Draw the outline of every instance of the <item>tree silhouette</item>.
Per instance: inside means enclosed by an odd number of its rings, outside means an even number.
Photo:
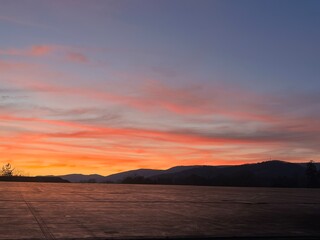
[[[313,161],[311,159],[311,161],[307,163],[306,169],[306,173],[308,181],[308,186],[313,187],[318,185],[318,173],[317,168]]]
[[[8,163],[3,166],[2,167],[1,174],[2,176],[6,176],[8,177],[13,176],[14,168],[13,169],[10,163]]]

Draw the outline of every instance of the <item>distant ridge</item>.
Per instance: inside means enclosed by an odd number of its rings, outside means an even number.
[[[199,166],[176,166],[165,170],[145,169],[141,169],[131,170],[105,176],[100,175],[96,174],[87,175],[81,174],[71,174],[58,176],[60,177],[71,182],[113,182],[118,183],[124,180],[125,178],[130,177],[135,177],[139,176],[144,177],[149,177],[163,173],[172,173],[179,172],[185,170],[194,168]]]
[[[90,175],[76,174],[72,174],[60,176],[62,178],[71,182],[95,182],[102,183],[106,182],[119,183],[133,183],[156,184],[177,184],[200,185],[229,186],[264,186],[269,187],[273,186],[288,187],[305,186],[307,181],[305,174],[306,170],[306,163],[292,163],[279,160],[271,160],[256,163],[237,165],[209,166],[205,165],[183,166],[178,166],[170,168],[166,170],[146,169],[140,169],[127,171],[105,176],[94,174]],[[319,163],[314,164],[319,168]]]
[[[67,174],[69,175],[65,175],[59,176],[59,177],[66,180],[70,182],[105,182],[105,177],[97,174],[83,175],[85,174]]]

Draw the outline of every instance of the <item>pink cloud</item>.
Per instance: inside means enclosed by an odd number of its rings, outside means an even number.
[[[79,51],[79,49],[73,47],[56,45],[49,45],[44,44],[40,45],[34,45],[30,47],[24,49],[18,48],[0,49],[0,55],[18,56],[31,57],[47,57],[51,56],[52,57],[61,58],[68,61],[78,63],[88,63],[89,61],[88,57],[83,53]]]
[[[268,110],[267,108],[259,106],[260,102],[268,101],[265,96],[258,96],[250,92],[239,89],[235,90],[222,87],[209,87],[203,88],[199,86],[179,88],[170,86],[157,81],[149,81],[147,85],[137,86],[133,87],[132,92],[135,94],[127,94],[119,92],[113,92],[91,88],[71,87],[64,86],[52,83],[19,77],[21,81],[13,80],[24,88],[34,91],[46,91],[63,95],[67,93],[73,95],[81,96],[82,98],[93,99],[110,103],[122,105],[144,112],[157,112],[162,111],[178,115],[197,116],[209,115],[220,116],[235,120],[247,120],[268,123],[278,121],[279,117]],[[39,53],[44,53],[48,50],[46,48],[39,50]],[[85,60],[80,57],[79,61],[87,61]],[[57,77],[53,75],[46,78]]]
[[[89,59],[84,54],[77,52],[68,52],[66,55],[66,59],[69,61],[79,63],[85,63],[89,62]]]
[[[36,79],[52,79],[65,77],[34,66],[27,72],[32,76],[34,71],[36,77],[30,77],[26,74],[22,73],[10,79],[10,84],[14,84],[23,89],[34,91],[45,91],[62,97],[66,95],[79,97],[85,99],[92,99],[117,105],[125,106],[140,111],[147,113],[158,113],[176,115],[184,117],[193,117],[197,118],[200,116],[211,117],[222,117],[233,122],[239,121],[241,122],[246,121],[267,124],[274,124],[287,121],[291,121],[290,115],[283,114],[273,107],[273,100],[278,104],[282,100],[269,95],[260,95],[244,89],[227,86],[190,86],[184,87],[174,86],[156,81],[149,81],[144,85],[138,85],[131,87],[131,92],[127,93],[104,90],[103,85],[98,89],[88,87],[84,88],[80,86],[72,87],[40,80]],[[0,61],[0,71],[13,71],[17,69],[25,67],[26,64],[16,62]],[[41,47],[34,50],[38,54],[46,54],[50,49]]]
[[[17,56],[37,57],[45,56],[49,55],[53,53],[57,50],[57,47],[50,45],[33,45],[33,46],[23,49],[18,48],[2,49],[0,50],[0,54],[4,55]]]
[[[166,131],[153,129],[133,128],[122,128],[101,126],[79,123],[71,121],[54,120],[38,118],[32,118],[20,117],[12,115],[0,115],[0,121],[15,121],[23,123],[41,123],[53,126],[67,127],[70,129],[79,129],[79,131],[60,133],[43,133],[37,136],[53,138],[93,138],[102,139],[107,137],[114,136],[137,139],[145,139],[168,142],[181,143],[194,145],[213,144],[217,145],[234,144],[249,144],[271,143],[282,142],[281,137],[280,139],[269,137],[237,137],[213,135],[202,134],[195,132],[185,130],[184,132]]]
[[[34,56],[43,56],[48,55],[54,52],[56,49],[55,47],[48,45],[34,45],[34,47],[33,45],[29,51],[28,50],[29,54],[29,55]]]
[[[14,71],[18,69],[25,69],[30,67],[30,64],[18,62],[8,61],[0,60],[0,71]]]

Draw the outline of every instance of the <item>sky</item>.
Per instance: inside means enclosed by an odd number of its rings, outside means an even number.
[[[177,165],[227,165],[259,162],[271,159],[278,159],[293,162],[319,161],[320,152],[320,2],[309,0],[209,0],[133,0],[54,0],[1,0],[0,5],[0,164],[10,163],[21,172],[28,175],[56,175],[72,173],[96,173],[104,175],[137,168],[165,169]]]

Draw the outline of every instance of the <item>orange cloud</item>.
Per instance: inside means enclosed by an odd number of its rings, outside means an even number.
[[[68,132],[64,132],[42,133],[34,135],[34,137],[57,138],[89,139],[102,139],[115,136],[132,139],[142,139],[158,141],[196,145],[201,145],[212,144],[216,145],[235,144],[259,144],[263,143],[268,144],[276,143],[282,140],[274,137],[250,137],[242,136],[238,137],[234,136],[221,136],[213,134],[212,135],[193,132],[186,129],[180,132],[174,131],[164,131],[152,129],[126,128],[107,127],[103,126],[93,125],[86,124],[68,121],[54,120],[35,118],[29,118],[6,115],[0,115],[0,121],[16,121],[24,123],[30,122],[33,123],[43,123],[49,125],[67,127]],[[71,129],[80,129],[80,131],[71,131]]]

